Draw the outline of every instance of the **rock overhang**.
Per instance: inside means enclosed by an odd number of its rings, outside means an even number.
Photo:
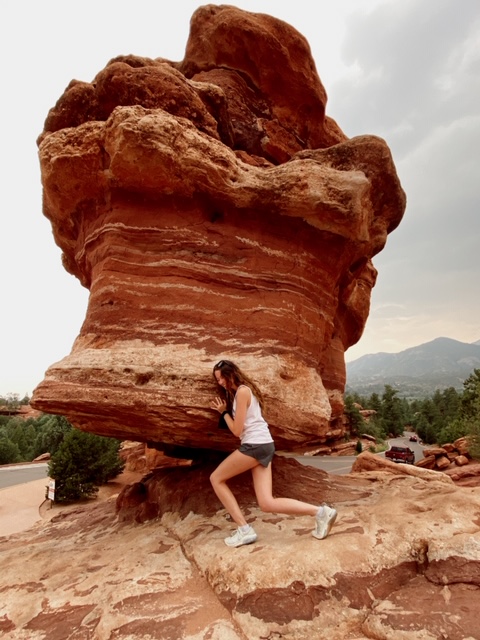
[[[343,436],[344,352],[360,338],[368,316],[370,293],[377,275],[371,259],[384,247],[388,234],[400,223],[406,202],[387,143],[374,135],[348,138],[326,114],[326,96],[305,38],[290,26],[274,18],[229,7],[207,5],[194,13],[183,62],[122,56],[110,62],[91,83],[72,82],[48,116],[39,143],[45,214],[50,220],[57,244],[62,248],[65,267],[91,290],[87,316],[70,355],[51,367],[32,397],[34,407],[66,416],[77,427],[106,435],[186,447],[229,449],[233,444],[214,428],[215,415],[207,408],[214,389],[210,373],[215,360],[228,356],[256,375],[268,400],[267,418],[279,447],[289,449]],[[252,37],[256,46],[244,55]]]

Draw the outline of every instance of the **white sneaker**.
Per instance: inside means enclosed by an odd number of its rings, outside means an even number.
[[[327,505],[322,505],[323,507],[322,516],[316,516],[316,525],[315,529],[312,533],[313,536],[318,539],[323,539],[327,537],[332,527],[335,522],[337,515],[337,511]]]
[[[251,544],[257,540],[257,535],[251,525],[246,533],[242,533],[239,528],[230,536],[224,539],[225,544],[230,547],[238,547],[244,545]]]

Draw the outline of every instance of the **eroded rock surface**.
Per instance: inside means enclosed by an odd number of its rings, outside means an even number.
[[[208,407],[213,387],[210,375],[213,364],[226,356],[239,362],[265,390],[269,420],[278,448],[287,449],[341,439],[346,349],[360,339],[369,311],[370,293],[377,275],[372,261],[402,218],[406,201],[386,142],[375,136],[348,138],[326,113],[326,96],[305,38],[290,26],[270,16],[249,13],[229,6],[206,5],[195,11],[183,61],[122,56],[113,60],[90,82],[73,81],[48,115],[39,142],[45,215],[49,218],[67,270],[91,290],[86,318],[70,355],[49,368],[31,403],[43,411],[64,414],[76,427],[96,433],[171,447],[231,449],[231,440],[215,428],[215,415]]]
[[[208,465],[195,475],[186,467],[160,470],[139,483],[148,486],[142,497],[157,493],[162,513],[139,524],[133,523],[142,500],[139,491],[135,500],[131,485],[105,503],[69,508],[27,532],[0,539],[2,563],[0,614],[0,629],[5,640],[103,640],[145,638],[196,640],[259,640],[263,638],[354,640],[477,640],[480,587],[480,489],[458,487],[442,473],[409,467],[409,474],[400,472],[404,465],[392,465],[399,472],[370,471],[337,477],[279,456],[274,461],[274,490],[280,495],[333,503],[340,514],[329,536],[321,542],[311,536],[312,518],[262,514],[254,504],[249,482],[239,480],[234,489],[260,536],[256,544],[236,549],[226,547],[223,540],[233,526],[208,487]]]

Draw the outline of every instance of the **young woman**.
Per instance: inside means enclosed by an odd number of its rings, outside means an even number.
[[[271,465],[275,450],[274,443],[267,424],[262,415],[263,397],[256,384],[232,362],[228,360],[222,360],[214,366],[213,374],[223,397],[218,397],[213,400],[210,406],[221,414],[231,432],[240,439],[240,447],[226,458],[211,475],[210,481],[217,496],[238,527],[234,534],[224,540],[227,546],[236,547],[255,542],[257,538],[255,531],[247,522],[235,497],[227,485],[228,480],[246,471],[251,470],[256,497],[261,511],[287,514],[315,516],[315,528],[311,535],[319,539],[326,538],[337,517],[336,510],[326,505],[319,506],[288,498],[275,498],[272,494],[272,478]]]

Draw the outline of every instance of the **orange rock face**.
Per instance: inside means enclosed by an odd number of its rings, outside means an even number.
[[[326,112],[326,96],[305,38],[289,25],[265,15],[244,12],[233,7],[208,5],[195,11],[183,62],[122,56],[110,62],[91,83],[73,81],[48,115],[39,144],[45,211],[63,255],[64,267],[91,290],[87,315],[70,355],[49,368],[31,403],[42,411],[64,414],[78,428],[123,439],[148,442],[166,450],[174,448],[232,450],[233,437],[216,428],[218,415],[208,407],[215,390],[211,370],[218,359],[231,358],[255,378],[265,392],[268,408],[266,414],[279,449],[288,449],[335,440],[343,436],[344,352],[361,338],[377,273],[370,259],[384,247],[388,235],[401,221],[406,201],[386,142],[372,135],[348,139]]]

